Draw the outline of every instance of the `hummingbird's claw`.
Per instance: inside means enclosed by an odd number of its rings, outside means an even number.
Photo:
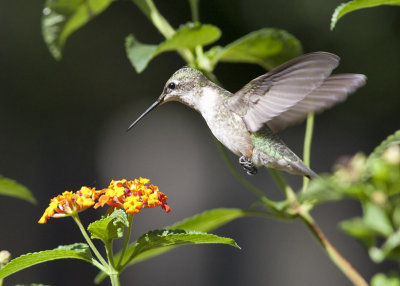
[[[254,175],[256,174],[258,170],[256,166],[247,158],[245,156],[241,156],[239,159],[239,162],[248,175]]]

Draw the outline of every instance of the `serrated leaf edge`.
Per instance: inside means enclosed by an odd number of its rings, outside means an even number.
[[[34,252],[23,254],[15,258],[8,263],[2,268],[0,270],[0,279],[3,279],[17,272],[35,265],[43,263],[50,261],[61,259],[78,259],[86,261],[92,264],[93,258],[84,255],[80,255],[77,251],[65,249],[53,249],[51,250],[46,250]],[[61,257],[49,258],[45,260],[41,261],[37,261],[28,265],[21,267],[17,267],[20,260],[30,256],[34,256],[40,254],[47,253],[45,252],[54,253],[58,253],[63,255],[70,254],[66,257]],[[6,272],[11,267],[11,272],[5,276],[1,276],[2,272]]]

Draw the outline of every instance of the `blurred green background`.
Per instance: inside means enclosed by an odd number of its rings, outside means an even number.
[[[137,75],[124,54],[124,39],[131,32],[144,43],[159,43],[163,38],[130,1],[117,1],[105,12],[69,38],[62,61],[58,62],[51,57],[41,37],[41,17],[44,1],[2,0],[0,6],[0,174],[15,179],[32,190],[39,201],[38,207],[7,197],[0,197],[0,249],[8,249],[14,256],[46,249],[83,240],[71,219],[51,220],[45,225],[36,224],[51,198],[66,189],[74,190],[83,185],[104,188],[111,179],[148,177],[168,196],[173,212],[166,215],[159,209],[147,210],[134,219],[135,237],[150,229],[161,227],[210,208],[219,207],[248,207],[256,198],[236,181],[224,164],[206,125],[198,114],[177,103],[164,105],[147,117],[129,133],[124,132],[130,123],[157,98],[170,75],[185,64],[175,53],[158,56],[141,75]],[[337,72],[351,72],[367,74],[368,83],[344,103],[316,117],[311,166],[317,173],[328,172],[340,156],[353,154],[359,150],[368,153],[384,138],[399,128],[400,118],[400,9],[388,6],[354,12],[340,20],[333,32],[329,31],[329,22],[334,9],[341,1],[305,0],[301,1],[216,0],[200,2],[201,21],[219,26],[224,33],[218,44],[225,45],[250,32],[265,27],[285,29],[301,41],[305,52],[326,51],[338,54],[342,60]],[[218,230],[218,234],[234,238],[241,247],[241,251],[224,246],[201,246],[185,247],[137,265],[122,275],[122,285],[155,285],[161,283],[179,285],[351,285],[330,261],[301,223],[285,223],[254,218],[236,221]],[[314,212],[315,218],[332,243],[368,280],[376,272],[392,268],[390,264],[377,265],[371,262],[362,246],[338,230],[337,222],[359,214],[361,209],[357,203],[348,201],[319,206]],[[88,264],[78,261],[58,261],[37,266],[7,278],[5,284],[37,282],[54,285],[90,285],[97,270]],[[260,67],[244,64],[220,64],[215,72],[226,88],[234,92],[250,80],[265,72]],[[155,1],[160,10],[175,28],[190,20],[190,9],[186,0]],[[284,141],[296,152],[301,155],[304,128],[303,124],[281,132]],[[280,198],[280,193],[266,170],[260,170],[259,174],[248,179],[266,191],[272,198]],[[300,187],[301,177],[287,175],[288,181]],[[100,214],[91,210],[81,216],[86,221]]]

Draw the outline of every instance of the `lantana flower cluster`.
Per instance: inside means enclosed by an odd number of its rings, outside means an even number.
[[[93,206],[95,209],[107,205],[118,208],[123,208],[129,214],[138,214],[142,208],[150,208],[159,206],[168,213],[172,210],[167,204],[167,197],[164,193],[160,192],[158,187],[153,185],[148,185],[151,180],[144,178],[132,180],[112,180],[108,188],[97,190],[95,188],[83,187],[79,190],[75,192],[70,191],[66,191],[50,200],[50,204],[38,222],[44,225],[51,216],[55,218],[74,215]]]

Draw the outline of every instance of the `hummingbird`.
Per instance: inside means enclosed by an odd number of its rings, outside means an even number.
[[[287,126],[303,121],[309,112],[319,113],[337,103],[345,100],[347,96],[366,83],[366,76],[361,74],[330,74],[338,66],[340,58],[336,55],[326,52],[314,52],[297,57],[252,80],[237,92],[232,93],[212,82],[199,70],[187,67],[181,68],[172,75],[166,83],[161,94],[155,102],[129,126],[128,131],[146,115],[158,106],[170,101],[178,101],[199,112],[203,117],[214,136],[228,149],[239,157],[239,163],[249,175],[257,174],[257,167],[264,166],[311,178],[317,177],[317,174],[308,167],[304,163],[296,154],[288,148],[276,133]]]

